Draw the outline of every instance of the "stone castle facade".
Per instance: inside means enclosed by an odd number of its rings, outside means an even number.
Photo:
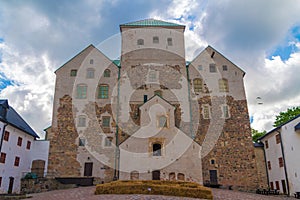
[[[94,177],[96,183],[107,182],[117,179],[150,179],[194,181],[206,185],[221,185],[244,190],[254,190],[260,185],[252,140],[246,99],[243,82],[244,72],[209,45],[191,62],[185,61],[184,32],[185,26],[157,20],[149,19],[120,25],[122,44],[120,60],[111,61],[93,45],[89,46],[57,70],[52,125],[47,131],[47,137],[50,141],[48,172],[56,177]]]

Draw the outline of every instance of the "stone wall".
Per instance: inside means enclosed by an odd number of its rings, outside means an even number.
[[[259,187],[262,188],[267,188],[268,186],[267,176],[266,165],[265,157],[264,152],[263,146],[255,146],[255,157],[257,166],[258,174]]]

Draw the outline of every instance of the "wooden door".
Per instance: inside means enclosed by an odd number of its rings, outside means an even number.
[[[209,170],[210,176],[210,185],[218,185],[217,170]]]
[[[156,171],[152,171],[152,180],[160,180],[160,171],[158,170],[154,170]]]
[[[92,162],[88,163],[85,163],[84,170],[84,176],[92,176],[93,164]]]
[[[8,194],[11,194],[13,190],[14,181],[14,177],[9,177],[9,183]]]

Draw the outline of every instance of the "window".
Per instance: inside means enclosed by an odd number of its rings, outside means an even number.
[[[79,146],[85,146],[85,139],[79,138]]]
[[[172,38],[167,38],[167,42],[168,46],[172,46],[173,45],[172,40]]]
[[[227,71],[228,69],[227,65],[223,65],[223,67],[222,65],[223,71]]]
[[[227,79],[219,79],[219,91],[222,92],[229,92],[228,81]]]
[[[144,95],[144,103],[147,102],[148,98],[148,96],[146,95]]]
[[[203,70],[203,66],[201,65],[199,65],[198,68],[199,71],[202,71]]]
[[[156,90],[155,92],[154,90],[154,95],[156,95],[162,97],[162,91],[160,90]]]
[[[9,139],[9,134],[11,134],[7,131],[5,131],[4,134],[3,140],[6,141],[10,140]]]
[[[267,139],[265,142],[265,146],[267,150],[269,148],[268,141]]]
[[[279,159],[278,157],[279,163],[279,167],[283,167],[284,163],[283,165],[283,158],[281,156]]]
[[[198,78],[195,78],[193,81],[194,88],[194,92],[197,93],[198,93],[202,92],[203,88],[203,84],[202,79]]]
[[[30,150],[31,146],[31,141],[27,141],[26,149]]]
[[[270,182],[271,190],[274,190],[274,186],[273,182]]]
[[[110,117],[108,116],[103,116],[102,119],[102,126],[105,127],[110,127]]]
[[[144,45],[144,40],[142,39],[138,39],[137,41],[137,45]]]
[[[84,116],[79,116],[78,121],[78,127],[86,127],[86,117]]]
[[[216,71],[216,65],[214,64],[210,64],[209,66],[209,70],[211,73],[215,73]]]
[[[20,146],[22,146],[22,138],[20,137],[18,137],[17,145]]]
[[[85,99],[87,96],[87,85],[81,84],[79,85],[77,85],[76,96],[77,99]]]
[[[268,160],[267,165],[269,170],[271,170],[271,162],[269,161]]]
[[[229,118],[230,117],[229,113],[229,109],[227,105],[223,105],[222,108],[222,117],[225,118]]]
[[[95,78],[94,77],[94,74],[95,70],[91,68],[87,69],[87,71],[86,78],[91,79]]]
[[[112,139],[114,138],[110,137],[105,137],[105,146],[107,146],[107,147],[112,145]]]
[[[278,133],[276,136],[276,144],[279,144],[281,142],[280,137],[280,135]]]
[[[213,158],[211,161],[212,166],[213,165],[215,164],[215,160]]]
[[[107,85],[100,85],[99,87],[98,98],[101,99],[107,99],[108,98],[109,90],[109,86]]]
[[[94,60],[92,59],[90,59],[90,64],[93,64],[94,62]]]
[[[149,82],[156,82],[157,80],[157,72],[155,71],[150,71],[149,74]]]
[[[275,181],[276,189],[276,190],[280,190],[279,181]]]
[[[158,143],[154,143],[152,146],[153,152],[153,156],[161,156],[161,144]]]
[[[108,69],[107,68],[104,72],[104,77],[110,77],[110,75],[111,71]]]
[[[6,153],[1,153],[0,159],[0,163],[5,163],[6,159]]]
[[[159,116],[158,122],[158,126],[159,128],[168,127],[167,118],[167,117],[163,115],[164,116]]]
[[[14,166],[19,166],[20,158],[21,157],[15,157]]]
[[[159,42],[159,37],[158,36],[154,36],[153,39],[153,43],[158,44]]]
[[[70,76],[74,77],[77,76],[77,70],[74,70],[74,69],[70,71]]]
[[[209,119],[210,117],[210,106],[208,105],[203,105],[202,107],[203,111],[202,115],[203,113],[203,118],[205,119]]]
[[[132,171],[130,174],[130,180],[139,180],[139,172],[137,171]]]
[[[0,188],[2,184],[2,177],[0,177]]]

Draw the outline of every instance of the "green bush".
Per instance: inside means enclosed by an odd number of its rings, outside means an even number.
[[[207,188],[199,184],[190,182],[176,181],[143,181],[139,180],[137,181],[117,181],[109,183],[97,185],[95,193],[96,195],[103,194],[137,194],[160,195],[173,196],[186,197],[198,198],[209,199],[213,199],[212,193],[210,188]]]

